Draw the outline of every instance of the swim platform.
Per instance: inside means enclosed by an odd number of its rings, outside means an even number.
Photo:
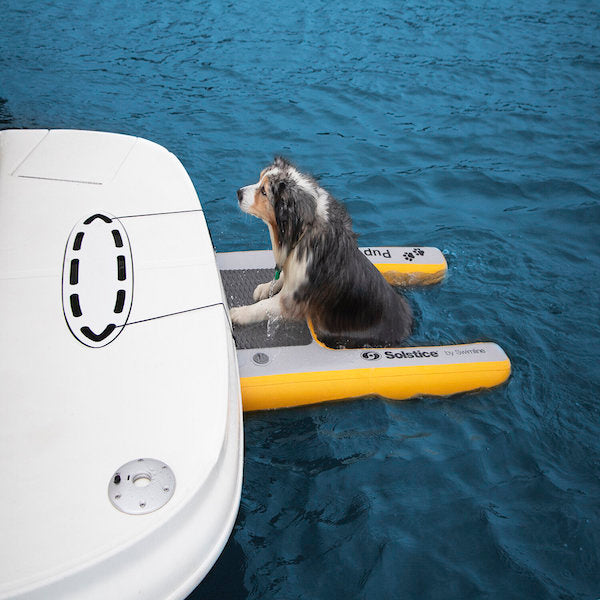
[[[278,320],[232,327],[236,345],[244,412],[297,406],[368,395],[376,395],[398,400],[421,396],[446,396],[496,386],[507,380],[511,370],[510,360],[498,344],[491,342],[480,342],[467,344],[397,348],[333,349],[326,347],[317,337],[309,324],[299,321]],[[389,281],[400,281],[426,285],[442,279],[447,267],[442,253],[436,248],[402,247],[360,248]],[[274,260],[271,250],[217,253],[217,261],[229,307],[252,303],[252,293],[257,284],[272,280]]]

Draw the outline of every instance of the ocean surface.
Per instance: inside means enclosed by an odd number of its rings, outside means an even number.
[[[189,598],[268,599],[395,598],[442,599],[600,599],[600,4],[588,1],[415,1],[180,1],[0,0],[0,128],[77,128],[129,133],[159,142],[177,155],[189,172],[205,210],[217,251],[267,248],[269,238],[260,222],[238,212],[235,190],[252,182],[275,154],[283,154],[308,171],[348,207],[362,245],[431,245],[443,249],[450,268],[444,283],[406,292],[419,322],[413,342],[450,343],[491,340],[503,346],[513,364],[509,383],[484,393],[396,402],[374,397],[297,409],[246,415],[244,490],[236,526],[220,560]]]

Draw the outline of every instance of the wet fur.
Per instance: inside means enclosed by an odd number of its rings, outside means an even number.
[[[301,173],[286,160],[279,157],[263,171],[258,183],[238,190],[238,198],[241,209],[262,219],[268,225],[277,266],[282,270],[281,280],[259,285],[253,294],[257,304],[230,309],[233,323],[246,324],[279,317],[310,320],[320,340],[330,347],[397,346],[411,333],[412,313],[405,299],[391,287],[358,248],[350,217],[345,208],[309,176]],[[275,296],[268,297],[272,285]]]

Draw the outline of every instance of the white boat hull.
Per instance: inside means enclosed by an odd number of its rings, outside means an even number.
[[[33,130],[0,132],[0,374],[0,470],[4,479],[1,517],[0,598],[183,599],[206,574],[224,547],[235,521],[241,493],[243,442],[240,390],[235,348],[209,232],[193,186],[181,163],[162,147],[139,138],[94,132]],[[162,461],[174,473],[175,491],[163,506],[141,515],[122,512],[108,491],[121,465],[144,457]]]

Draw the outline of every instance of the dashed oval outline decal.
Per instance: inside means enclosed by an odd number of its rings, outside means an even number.
[[[84,218],[75,225],[67,240],[63,263],[62,290],[62,302],[65,319],[69,329],[75,338],[87,347],[98,348],[108,345],[120,335],[129,318],[133,301],[133,261],[129,237],[121,221],[108,213],[97,213]]]

